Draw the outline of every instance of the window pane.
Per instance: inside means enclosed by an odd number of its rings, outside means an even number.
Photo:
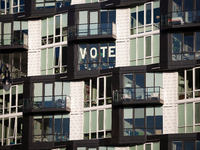
[[[187,114],[186,118],[187,116],[186,121],[187,119],[186,125],[192,125],[193,123],[193,103],[187,103],[186,106],[186,116]]]
[[[106,109],[106,130],[111,130],[112,122],[112,109]]]
[[[66,13],[67,14],[62,14],[62,32],[63,36],[65,34],[67,34],[68,18],[68,14]]]
[[[54,118],[55,118],[54,129],[54,134],[61,134],[61,133],[62,125],[61,127],[62,123],[62,116],[60,115],[55,115]],[[55,139],[54,138],[54,140],[55,140]],[[57,140],[56,139],[56,141],[57,141]]]
[[[87,63],[87,45],[85,44],[83,45],[79,45],[79,58],[78,63],[83,64]]]
[[[158,23],[160,20],[160,1],[154,1],[153,3],[154,13],[153,11],[154,17],[154,23]]]
[[[64,140],[69,140],[70,136],[69,138],[70,132],[70,115],[68,114],[64,114],[63,117],[63,134],[65,138],[61,139]]]
[[[153,56],[159,56],[160,50],[160,35],[159,34],[155,34],[154,36],[153,34]]]
[[[130,42],[130,60],[135,60],[136,58],[136,39],[131,39]]]
[[[173,9],[172,7],[173,11],[182,11],[182,0],[173,0]]]
[[[48,18],[48,36],[53,36],[53,30],[54,32],[53,26],[54,28],[53,24],[54,26],[53,21],[54,23],[54,19],[55,18],[52,17]],[[42,28],[42,30],[43,30],[43,29]]]
[[[182,39],[181,41],[182,35],[177,33],[178,34],[173,34],[173,53],[181,53],[181,43]]]
[[[183,51],[186,52],[193,52],[193,33],[188,33],[186,34],[185,32],[184,37]]]
[[[93,62],[98,62],[98,44],[90,44],[89,46],[89,50],[90,50],[89,54],[90,58],[89,56],[89,62],[95,63]]]
[[[200,32],[196,32],[196,52],[200,52]],[[200,1],[199,0],[199,2],[200,2]],[[199,58],[198,57],[198,59],[199,59]]]
[[[104,78],[99,78],[99,98],[103,98],[104,96]]]
[[[144,25],[144,5],[140,5],[142,6],[138,6],[138,26],[140,26]]]
[[[98,122],[99,120],[98,124],[99,122],[99,130],[103,130],[104,128],[104,112],[105,111],[101,110],[99,112]]]
[[[56,32],[55,30],[56,35],[60,35],[60,16],[56,16],[55,21],[55,26],[56,30],[55,28]]]
[[[186,142],[184,143],[185,149],[186,150],[195,150],[194,147],[194,142]]]
[[[111,83],[111,77],[106,77],[106,98],[111,97],[112,97]]]
[[[146,37],[146,57],[151,56],[151,37]]]
[[[97,128],[97,111],[91,111],[91,132],[96,132]]]
[[[142,37],[140,38],[138,38],[138,47],[137,52],[138,50],[138,56],[137,57],[138,59],[143,58],[144,58],[144,38]]]
[[[42,27],[41,32],[42,30],[41,34],[43,34],[40,36],[45,37],[47,36],[47,19],[43,19],[45,20],[42,20]]]
[[[173,150],[182,150],[182,142],[180,141],[174,141],[173,144]]]
[[[34,135],[41,135],[42,133],[42,116],[34,116]]]
[[[92,79],[92,87],[91,91],[92,89],[91,93],[92,91],[91,96],[91,100],[96,100],[97,98],[97,79]]]
[[[44,134],[52,134],[53,130],[52,132],[53,126],[53,116],[51,115],[47,116],[44,116]]]
[[[161,107],[155,107],[155,127],[158,128],[162,128],[163,126],[163,108]]]
[[[131,28],[136,27],[136,7],[132,8],[131,9]]]
[[[200,103],[195,103],[195,123],[200,123]]]
[[[44,69],[46,69],[46,49],[42,49],[44,50],[41,50],[41,70]]]
[[[178,126],[184,126],[185,124],[185,104],[179,104],[178,107]]]
[[[54,53],[54,66],[59,66],[59,63],[60,59],[59,61],[60,51],[60,47],[56,47]]]
[[[133,128],[133,108],[124,108],[124,128]]]
[[[154,108],[152,107],[147,107],[146,110],[146,127],[149,128],[154,128]]]
[[[151,3],[147,4],[146,5],[146,24],[150,24],[151,22]]]
[[[53,61],[53,48],[48,48],[48,69],[51,68],[53,68],[53,64],[52,59]]]
[[[193,89],[193,70],[191,69],[189,70],[187,70],[187,74],[186,87],[186,91],[192,91]]]
[[[84,133],[89,133],[89,112],[84,112]]]
[[[135,121],[134,119],[135,123],[135,127],[144,127],[144,108],[135,108],[134,111],[135,109],[134,114],[135,115],[134,117]]]
[[[42,83],[34,83],[34,96],[42,96]]]

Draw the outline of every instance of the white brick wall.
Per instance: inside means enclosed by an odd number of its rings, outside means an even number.
[[[29,32],[28,39],[29,44],[28,57],[28,76],[31,76],[40,75],[40,52],[39,48],[41,45],[41,21],[39,20],[35,20],[37,21],[28,21],[28,28]]]
[[[71,104],[70,121],[70,140],[78,140],[83,139],[83,112],[82,112],[84,96],[84,83],[83,81],[81,82],[70,82],[70,88]]]
[[[130,40],[128,38],[130,34],[129,35],[130,23],[130,9],[117,9],[116,12],[116,24],[117,32],[116,49],[116,67],[127,66],[128,66],[130,61],[129,54],[129,42]]]
[[[163,79],[164,97],[163,114],[163,134],[173,133],[177,133],[177,106],[176,102],[178,97],[178,76],[177,72],[173,72],[171,73],[163,73]]]

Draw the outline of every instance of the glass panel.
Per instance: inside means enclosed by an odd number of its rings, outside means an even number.
[[[42,49],[44,50],[41,50],[41,70],[44,69],[46,69],[46,49]]]
[[[53,84],[51,83],[49,84],[45,84],[45,88],[44,95],[45,96],[44,99],[44,107],[53,107],[53,97],[52,96],[53,92],[52,94],[53,90]]]
[[[194,142],[186,142],[184,143],[185,149],[186,150],[195,150],[194,147]]]
[[[15,106],[16,104],[16,86],[15,86],[13,87],[12,88],[12,99],[11,106]]]
[[[96,63],[94,62],[98,62],[98,44],[90,44],[89,47],[90,50],[89,55],[89,62]]]
[[[153,4],[154,12],[153,10],[154,18],[154,23],[159,23],[160,19],[160,1],[154,1]]]
[[[178,11],[182,11],[182,0],[173,0],[173,9],[172,7],[173,11],[177,12]]]
[[[151,150],[151,144],[145,144],[145,150]]]
[[[89,131],[89,112],[84,112],[84,133],[88,133]]]
[[[160,150],[160,143],[153,143],[153,150]]]
[[[135,108],[134,111],[135,109],[134,113],[134,117],[135,127],[144,127],[144,108]]]
[[[60,59],[59,61],[60,56],[59,58],[60,54],[60,47],[56,47],[54,53],[54,66],[59,66],[60,64],[59,65]]]
[[[110,109],[106,109],[106,130],[111,130],[112,122],[112,110]]]
[[[60,16],[56,16],[55,19],[55,33],[56,35],[60,35]]]
[[[153,34],[153,56],[159,56],[160,50],[160,35],[159,34],[155,34],[154,36]]]
[[[200,52],[200,32],[196,32],[196,52]]]
[[[52,132],[53,126],[53,116],[51,115],[47,116],[44,116],[44,127],[43,125],[44,129],[44,134],[52,134],[53,130]]]
[[[187,114],[186,118],[187,116],[186,121],[187,119],[186,124],[187,125],[192,125],[193,123],[193,103],[187,103],[186,106],[186,116]]]
[[[178,107],[178,126],[184,126],[185,124],[185,104],[179,104]]]
[[[186,91],[192,91],[193,89],[193,70],[191,69],[189,70],[187,70],[187,74],[186,85]]]
[[[149,128],[154,128],[154,108],[152,107],[147,107],[146,110],[146,127]]]
[[[104,128],[104,110],[99,110],[98,124],[99,130],[103,130]]]
[[[10,121],[9,135],[9,137],[14,137],[14,136],[15,132],[14,134],[15,130],[14,132],[15,128],[15,118],[11,118]]]
[[[196,141],[196,150],[200,150],[200,141]]]
[[[22,136],[23,123],[22,122],[22,116],[18,116],[17,119],[17,136]]]
[[[133,108],[124,108],[124,128],[133,128]]]
[[[135,60],[136,58],[136,39],[131,39],[130,42],[130,60]]]
[[[195,123],[200,123],[200,103],[195,103]]]
[[[151,37],[146,37],[146,57],[151,56]]]
[[[183,50],[183,52],[192,52],[193,50],[193,33],[185,33],[184,36]]]
[[[69,138],[70,132],[70,115],[68,114],[64,114],[63,117],[63,126],[62,124],[63,128],[63,136],[62,141],[69,140],[70,136]]]
[[[96,132],[97,130],[97,111],[91,111],[91,132]]]
[[[151,24],[151,3],[147,4],[146,5],[146,24]]]
[[[79,45],[79,58],[78,63],[83,64],[87,63],[87,45],[85,44],[83,45]]]
[[[131,28],[136,27],[136,7],[132,8],[131,9]]]
[[[99,78],[99,98],[103,98],[104,96],[104,78]]]
[[[42,133],[42,116],[34,116],[34,135],[41,135]],[[41,141],[41,140],[40,139],[40,141]]]
[[[143,145],[137,145],[137,150],[143,150]]]
[[[173,141],[173,150],[182,150],[182,141]]]
[[[173,49],[173,53],[181,53],[181,43],[182,39],[181,41],[182,35],[177,33],[178,34],[173,34],[173,47],[172,45]]]
[[[137,57],[138,59],[143,58],[144,58],[144,38],[142,37],[140,38],[138,38],[138,47],[137,52],[138,50],[138,56]]]
[[[62,34],[65,35],[67,34],[68,18],[68,14],[66,13],[67,14],[62,14]]]
[[[97,79],[92,79],[92,83],[91,96],[91,100],[96,100],[97,98]]]
[[[90,35],[97,35],[98,33],[98,12],[90,12]]]
[[[111,97],[112,97],[111,83],[111,77],[106,77],[106,98]]]
[[[163,108],[161,107],[155,107],[155,127],[158,128],[162,128],[163,126]]]
[[[138,5],[138,26],[140,26],[144,25],[144,17],[145,19],[144,14],[144,5],[140,5],[139,7]]]
[[[48,69],[51,68],[53,68],[53,64],[52,59],[53,61],[53,48],[48,48]]]

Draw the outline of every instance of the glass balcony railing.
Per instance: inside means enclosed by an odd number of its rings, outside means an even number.
[[[164,15],[160,16],[162,17],[162,26],[168,26],[177,25],[181,25],[195,23],[200,23],[200,10],[198,11],[190,11],[176,12],[172,12],[167,14],[169,15]]]
[[[90,24],[79,24],[74,26],[70,26],[69,29],[69,38],[72,37],[81,37],[86,36],[103,35],[116,35],[116,24],[114,23],[92,23]]]
[[[28,35],[24,33],[15,33],[13,34],[4,34],[3,37],[3,41],[2,45],[4,46],[11,45],[23,45],[28,46]]]
[[[54,108],[71,108],[71,97],[66,95],[57,95],[55,96],[43,96],[45,97],[41,96],[33,97],[26,99],[24,99],[24,110],[37,109]]]
[[[160,87],[145,87],[143,88],[125,88],[119,91],[114,91],[113,94],[113,99],[114,103],[126,101],[130,101],[143,100],[163,100],[163,89]]]

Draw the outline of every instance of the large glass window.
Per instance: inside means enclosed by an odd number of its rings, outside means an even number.
[[[162,113],[162,107],[146,107],[144,108],[124,108],[124,136],[133,136],[144,135],[155,135],[162,134],[162,127],[163,129],[162,122],[163,118]]]
[[[198,32],[186,32],[182,33],[173,33],[172,36],[172,61],[187,60],[191,60],[198,59],[200,58],[199,47],[199,39],[200,33]],[[196,45],[193,44],[196,43]]]
[[[36,116],[33,117],[34,124],[33,127],[33,131],[34,135],[33,142],[43,142],[60,141],[64,141],[69,140],[70,130],[69,131],[70,125],[70,115],[68,114],[56,114],[54,115]],[[53,127],[54,124],[54,129]]]
[[[0,0],[0,15],[11,14],[17,13],[25,11],[25,0],[6,0],[6,3],[5,0]]]
[[[199,74],[200,68],[196,67],[198,68],[196,68],[185,70],[179,70],[178,73],[178,98],[179,100],[186,99],[196,98],[200,97],[200,93],[199,80]]]
[[[115,43],[102,43],[98,44],[79,44],[78,63],[78,69],[79,71],[84,70],[92,70],[103,69],[114,68],[115,66],[116,52]]]
[[[111,104],[112,102],[111,82],[111,76],[107,76],[105,77],[100,77],[96,79],[92,79],[88,80],[85,81],[84,94],[84,108],[89,107],[93,107],[98,106]],[[98,85],[100,86],[97,86]]]
[[[159,34],[155,34],[153,35],[142,37],[134,38],[130,40],[130,66],[143,65],[151,64],[155,63],[159,63],[160,44],[160,36]]]
[[[111,133],[112,119],[112,109],[108,108],[110,109],[104,109],[89,111],[85,111],[84,114],[84,139],[89,139],[100,138],[111,137]]]
[[[40,9],[53,8],[59,8],[71,5],[71,0],[35,0],[36,4],[36,9]]]
[[[132,8],[131,9],[131,23],[130,27],[131,31],[130,34],[139,34],[147,32],[150,32],[155,30],[159,30],[159,19],[160,21],[159,12],[160,3],[159,1],[155,1],[153,2],[147,3],[143,5],[136,6]]]
[[[41,23],[41,45],[51,44],[61,42],[67,41],[68,25],[68,13],[64,13],[64,14],[53,16],[55,17],[50,17],[42,20]]]
[[[54,74],[63,73],[67,72],[67,46],[65,45],[61,45],[63,46],[49,48],[41,50],[41,75],[47,75]]]

